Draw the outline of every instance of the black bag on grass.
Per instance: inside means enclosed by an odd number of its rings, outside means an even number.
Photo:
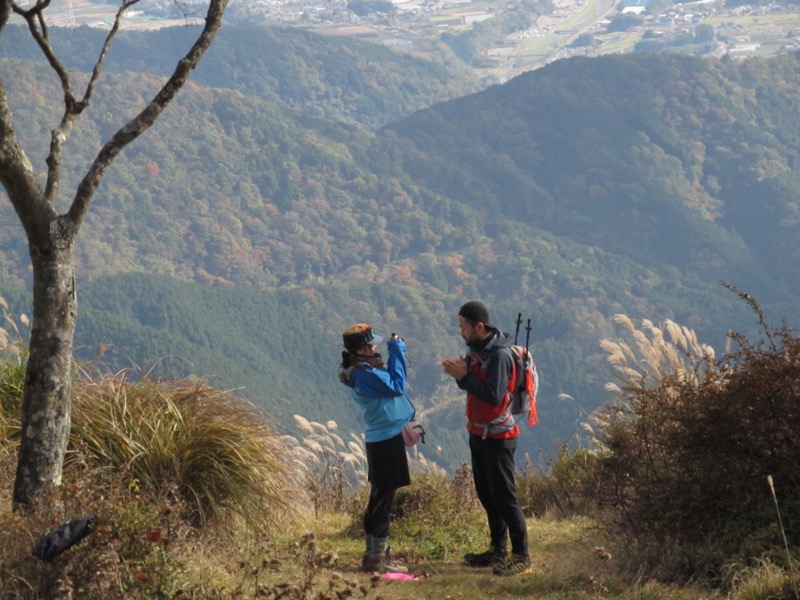
[[[33,550],[33,555],[38,558],[46,562],[51,562],[54,558],[80,541],[91,531],[91,525],[97,516],[91,516],[87,518],[77,519],[58,526],[40,538]]]

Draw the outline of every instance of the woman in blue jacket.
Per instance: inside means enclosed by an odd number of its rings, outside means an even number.
[[[363,415],[370,495],[363,519],[366,542],[366,550],[362,559],[362,570],[366,572],[407,572],[406,568],[391,560],[388,542],[391,509],[397,489],[410,484],[408,461],[402,430],[414,417],[415,409],[405,392],[407,380],[405,353],[405,342],[393,333],[388,343],[388,357],[386,365],[376,348],[384,339],[374,334],[370,325],[360,322],[349,327],[343,333],[344,348],[339,374],[340,381],[349,387],[354,401],[361,407]]]

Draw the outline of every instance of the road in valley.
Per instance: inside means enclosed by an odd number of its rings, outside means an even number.
[[[506,61],[502,68],[500,79],[506,81],[523,72],[539,68],[554,60],[564,57],[564,49],[568,47],[582,34],[594,28],[597,24],[615,13],[620,0],[555,0],[553,14],[538,17],[533,27],[512,35],[513,47],[505,48],[493,54],[505,55]]]

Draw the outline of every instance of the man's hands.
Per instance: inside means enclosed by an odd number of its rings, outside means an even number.
[[[446,358],[441,361],[442,366],[445,373],[458,381],[464,378],[468,372],[464,356],[453,359],[454,358]]]

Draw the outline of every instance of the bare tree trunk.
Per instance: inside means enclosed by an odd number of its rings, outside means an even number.
[[[107,169],[122,150],[151,126],[183,86],[214,39],[220,27],[228,0],[210,0],[204,28],[184,57],[179,60],[172,75],[148,105],[105,143],[79,184],[67,213],[58,216],[55,208],[61,181],[62,151],[75,122],[89,104],[109,48],[126,10],[140,0],[121,0],[117,16],[101,50],[82,98],[76,98],[70,74],[58,58],[51,46],[44,14],[51,0],[37,0],[31,8],[23,8],[13,0],[0,0],[0,34],[12,11],[26,20],[31,34],[61,82],[64,112],[59,125],[52,131],[46,184],[42,190],[31,163],[18,140],[2,77],[0,73],[0,179],[26,232],[33,269],[33,319],[23,398],[22,432],[13,498],[13,510],[32,509],[61,483],[63,461],[70,434],[73,336],[78,311],[74,275],[74,241],[97,188]]]
[[[77,315],[77,301],[74,278],[73,241],[65,240],[57,246],[51,240],[46,248],[30,247],[33,270],[33,319],[25,381],[20,449],[13,498],[13,510],[33,508],[40,496],[53,490],[61,481],[63,460],[70,433],[73,334]]]

